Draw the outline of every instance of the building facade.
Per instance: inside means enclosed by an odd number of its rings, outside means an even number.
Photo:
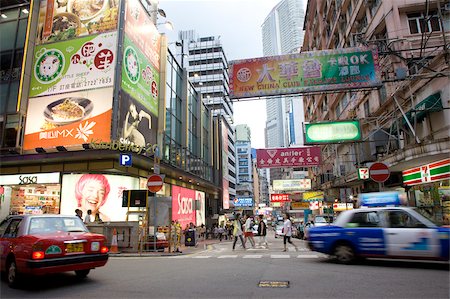
[[[233,105],[229,97],[229,91],[228,62],[219,36],[197,37],[196,32],[192,30],[180,32],[178,44],[183,63],[188,70],[189,79],[197,90],[202,93],[203,98],[203,102],[212,112],[217,134],[214,144],[219,146],[216,150],[220,161],[223,176],[222,181],[223,199],[222,208],[226,210],[229,206],[227,200],[232,201],[236,195],[236,179],[237,175],[236,164],[235,134],[233,126]]]
[[[386,190],[396,190],[405,195],[408,205],[417,206],[419,210],[439,223],[449,223],[449,199],[448,194],[450,173],[448,163],[450,148],[448,130],[450,126],[449,97],[449,63],[448,42],[450,33],[449,22],[449,6],[442,1],[422,1],[418,0],[396,1],[380,1],[345,0],[341,1],[311,0],[308,4],[304,27],[305,31],[303,50],[307,51],[353,47],[377,47],[383,84],[379,90],[353,91],[305,96],[306,121],[313,122],[353,119],[359,119],[363,136],[360,143],[330,144],[322,147],[323,164],[315,173],[316,188],[324,190],[329,201],[336,199],[345,202],[363,192]],[[381,186],[370,180],[359,180],[357,174],[357,168],[370,166],[375,161],[386,163],[390,170],[390,178]]]
[[[250,197],[254,198],[253,173],[252,153],[251,146],[251,133],[250,128],[246,125],[242,124],[235,127],[236,135],[236,150],[237,172],[237,191],[236,197]]]

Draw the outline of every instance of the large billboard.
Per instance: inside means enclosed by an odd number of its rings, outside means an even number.
[[[185,188],[173,185],[172,188],[172,220],[178,220],[184,230],[190,223],[196,224],[196,212],[195,208],[196,192],[195,190]]]
[[[127,0],[125,10],[125,31],[123,49],[123,54],[122,77],[121,88],[147,108],[153,115],[158,116],[158,92],[160,79],[159,76],[160,52],[161,37],[151,18],[138,0]]]
[[[287,180],[273,180],[273,190],[278,191],[301,191],[310,190],[311,188],[311,179],[291,179]]]
[[[34,59],[30,85],[30,97],[65,93],[80,90],[92,89],[113,86],[114,71],[116,62],[117,32],[112,32],[99,35],[83,37],[75,40],[66,41],[45,45],[35,46]]]
[[[200,191],[195,191],[196,205],[197,205],[196,214],[196,225],[198,226],[205,225],[206,223],[206,219],[205,214],[206,210],[205,205],[206,205],[205,198],[205,193]]]
[[[119,8],[119,0],[70,0],[66,1],[52,0],[41,0],[40,5],[38,29],[36,44],[44,44],[68,40],[84,36],[102,33],[110,31],[114,31],[117,29]]]
[[[320,165],[321,157],[321,151],[320,147],[302,147],[298,148],[283,148],[261,149],[256,149],[257,159],[257,168],[269,168],[292,167],[307,167],[316,166]]]
[[[61,145],[65,146],[78,145],[94,140],[110,141],[112,110],[113,87],[106,88],[74,92],[70,93],[39,97],[29,99],[27,119],[23,146],[24,150],[34,149],[38,147],[52,147]]]
[[[230,98],[242,98],[316,92],[380,87],[382,83],[376,48],[351,48],[306,52],[295,54],[231,61],[229,70],[230,82]]]
[[[61,214],[70,215],[74,215],[77,208],[82,210],[84,217],[87,213],[87,210],[91,209],[93,216],[98,210],[100,217],[103,221],[126,221],[127,208],[122,206],[122,194],[124,190],[134,190],[139,189],[139,179],[133,177],[117,175],[89,174],[64,174],[62,180],[61,205]]]
[[[235,208],[244,207],[253,207],[254,203],[253,202],[253,198],[251,197],[236,197],[234,200],[234,204]]]

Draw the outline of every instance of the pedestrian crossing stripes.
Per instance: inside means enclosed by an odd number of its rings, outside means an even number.
[[[270,258],[279,259],[286,258],[290,258],[290,255],[276,255],[272,254],[271,256],[270,254]]]
[[[244,255],[243,258],[262,258],[262,255]]]
[[[152,257],[146,256],[125,257],[121,257],[117,256],[111,258],[116,259],[147,259],[158,258],[181,259],[215,259],[213,258],[221,259],[236,259],[240,258],[247,259],[260,259],[264,258],[277,259],[288,259],[292,258],[303,259],[314,259],[323,258],[327,255],[319,254],[293,254],[295,255],[287,254],[267,254],[263,255],[261,254],[227,255],[212,255],[194,254],[192,255],[166,256],[156,256]]]

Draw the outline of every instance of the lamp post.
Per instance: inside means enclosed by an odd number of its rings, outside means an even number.
[[[181,39],[181,41],[177,41],[175,44],[176,46],[181,47],[181,66],[184,70],[184,55],[185,57],[184,50],[184,39]]]

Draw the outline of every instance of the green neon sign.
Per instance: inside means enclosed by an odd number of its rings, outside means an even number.
[[[356,141],[361,140],[361,131],[359,121],[340,121],[338,122],[327,122],[321,123],[305,124],[305,143],[337,143],[349,141]]]

